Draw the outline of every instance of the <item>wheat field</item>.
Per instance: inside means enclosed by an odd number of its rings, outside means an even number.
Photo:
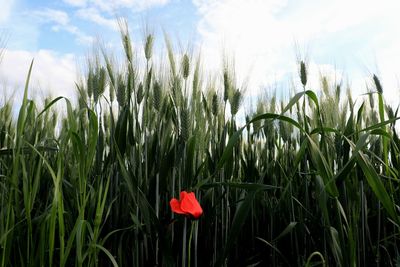
[[[176,53],[170,40],[164,37],[169,59],[163,64],[155,63],[153,50],[154,36],[148,35],[142,47],[133,47],[126,24],[121,24],[121,39],[125,54],[122,62],[117,62],[104,48],[90,58],[82,79],[76,81],[77,103],[63,97],[47,98],[38,104],[28,98],[30,75],[35,62],[28,66],[22,103],[18,108],[11,97],[0,103],[0,266],[339,266],[398,266],[400,259],[398,247],[400,228],[399,198],[400,140],[395,128],[398,117],[398,108],[385,105],[384,90],[375,74],[371,78],[373,85],[365,95],[354,100],[350,88],[322,76],[319,88],[312,90],[308,87],[308,69],[305,61],[298,60],[300,84],[287,102],[274,95],[259,100],[253,110],[240,117],[245,91],[237,84],[232,66],[227,65],[214,75],[220,79],[208,80],[203,73],[201,57],[191,53]],[[197,220],[171,212],[170,199],[179,197],[181,191],[194,192],[204,212]],[[138,56],[146,63],[139,68]]]

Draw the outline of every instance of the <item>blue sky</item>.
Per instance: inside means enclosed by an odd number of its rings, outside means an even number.
[[[400,37],[398,32],[400,4],[395,0],[339,0],[333,1],[289,0],[110,0],[0,0],[0,34],[6,38],[6,48],[0,68],[0,84],[6,84],[8,88],[18,90],[23,82],[30,59],[35,58],[32,93],[74,96],[73,82],[79,75],[80,66],[91,49],[93,40],[101,40],[111,51],[120,51],[120,43],[116,17],[123,17],[127,19],[135,46],[140,51],[146,25],[154,34],[162,47],[162,31],[166,31],[176,45],[177,55],[189,45],[195,51],[201,49],[205,73],[211,73],[220,68],[224,53],[234,59],[239,82],[249,80],[247,93],[251,96],[259,95],[271,88],[277,87],[278,94],[283,94],[293,79],[297,83],[296,64],[296,51],[307,58],[310,71],[310,87],[317,88],[319,73],[341,80],[346,84],[350,84],[355,94],[365,93],[366,84],[370,84],[371,73],[376,73],[381,77],[386,98],[393,103],[399,103]]]

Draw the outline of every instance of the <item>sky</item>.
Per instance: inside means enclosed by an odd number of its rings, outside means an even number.
[[[302,90],[297,75],[298,58],[306,59],[309,71],[309,89],[317,91],[320,74],[342,82],[345,86],[350,85],[356,98],[366,92],[366,87],[371,85],[372,74],[377,74],[383,84],[384,96],[391,104],[397,105],[400,101],[400,33],[398,29],[400,5],[397,0],[328,0],[313,1],[309,0],[113,0],[0,0],[0,36],[6,43],[0,67],[0,88],[18,92],[22,90],[30,62],[34,57],[34,64],[31,82],[31,95],[40,96],[48,95],[74,97],[76,93],[74,83],[81,75],[86,57],[91,53],[94,42],[100,42],[113,52],[121,52],[122,48],[116,18],[122,17],[127,20],[134,46],[141,54],[146,29],[154,34],[157,41],[157,51],[163,49],[163,31],[168,34],[175,45],[177,55],[189,47],[194,51],[201,51],[204,73],[220,73],[224,54],[234,61],[239,84],[247,84],[246,94],[252,99],[273,90],[278,95],[287,95],[289,88],[294,86],[295,90]]]

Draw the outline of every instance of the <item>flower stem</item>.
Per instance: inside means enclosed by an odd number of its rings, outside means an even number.
[[[188,253],[188,267],[192,266],[191,265],[191,243],[193,234],[193,230],[195,227],[195,223],[197,222],[193,221],[192,221],[191,225],[191,229],[189,238]]]
[[[186,265],[186,246],[187,238],[186,240],[187,224],[187,218],[185,218],[184,223],[183,235],[182,246],[182,267],[185,267]]]

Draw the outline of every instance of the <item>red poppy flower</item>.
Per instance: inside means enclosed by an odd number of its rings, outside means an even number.
[[[171,210],[176,213],[184,215],[194,219],[198,219],[203,213],[203,211],[193,192],[187,193],[186,191],[182,191],[180,194],[180,200],[175,199],[177,198],[172,198],[170,202]]]

